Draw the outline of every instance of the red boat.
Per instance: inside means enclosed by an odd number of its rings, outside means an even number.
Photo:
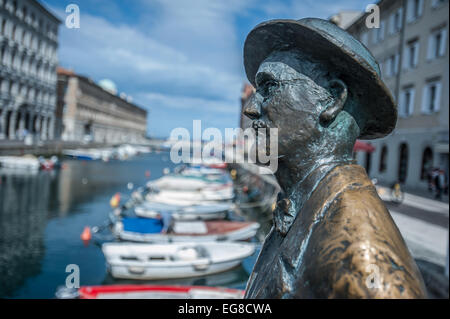
[[[74,298],[85,299],[242,299],[244,295],[244,290],[215,287],[195,286],[171,286],[149,285],[108,285],[104,286],[81,286],[78,290],[63,288],[59,289],[56,294],[57,298],[64,299],[70,299]]]

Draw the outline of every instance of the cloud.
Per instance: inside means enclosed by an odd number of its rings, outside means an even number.
[[[236,101],[218,100],[213,100],[200,97],[175,96],[171,95],[167,95],[156,93],[145,93],[138,96],[139,99],[142,100],[147,101],[149,104],[157,106],[163,106],[167,108],[173,109],[177,109],[207,112],[221,113],[236,114],[240,109],[236,105]]]
[[[211,4],[207,1],[196,1],[187,9],[175,2],[161,2],[162,11],[151,23],[152,27],[147,27],[145,23],[139,27],[111,21],[82,11],[80,30],[61,27],[60,54],[61,64],[98,81],[103,78],[110,78],[116,83],[120,91],[124,91],[133,97],[135,102],[148,108],[189,109],[201,109],[206,112],[231,113],[239,114],[239,99],[242,82],[242,66],[235,60],[238,55],[235,32],[232,21],[231,11],[225,4]],[[60,16],[64,17],[64,11],[56,9]],[[141,10],[151,9],[147,6],[143,5]]]
[[[338,4],[334,1],[288,0],[283,2],[275,1],[237,0],[222,1],[200,0],[136,0],[132,2],[110,0],[80,1],[81,17],[81,29],[60,28],[60,42],[59,55],[62,66],[72,68],[77,72],[88,76],[97,81],[103,78],[109,78],[115,82],[119,90],[131,95],[136,103],[151,110],[149,126],[158,128],[160,136],[170,123],[162,124],[167,119],[161,117],[172,114],[170,121],[190,123],[194,115],[216,120],[221,117],[227,127],[238,126],[239,100],[242,83],[246,81],[242,61],[242,49],[246,34],[259,22],[272,18],[299,18],[307,16],[327,17],[341,8],[360,8],[360,0],[347,0]],[[64,21],[66,3],[56,0],[46,0]]]

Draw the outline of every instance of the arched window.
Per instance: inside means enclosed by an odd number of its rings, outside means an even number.
[[[423,153],[422,160],[421,173],[421,177],[420,175],[421,180],[426,180],[428,176],[428,174],[432,168],[433,162],[433,153],[431,148],[430,147],[426,147]]]
[[[14,65],[16,53],[14,52],[12,52],[11,57],[10,67],[13,68],[14,68]]]
[[[25,30],[24,30],[22,34],[21,43],[23,45],[25,45],[26,36],[27,34]]]
[[[5,35],[6,33],[6,27],[7,21],[8,20],[4,19],[1,24],[0,29],[2,35]]]
[[[21,59],[20,63],[20,67],[19,69],[23,71],[25,71],[25,61],[26,57],[25,54],[24,54]]]
[[[16,27],[17,29],[16,25],[13,25],[11,37],[12,41],[13,40],[17,39],[15,38],[16,36]]]
[[[386,145],[383,145],[382,149],[381,150],[379,166],[379,172],[382,173],[386,171],[387,169],[387,152],[388,150]]]
[[[1,65],[4,61],[5,53],[5,49],[6,51],[5,47],[2,47],[0,51],[0,63]]]
[[[28,8],[24,7],[22,9],[22,17],[25,22],[27,18],[27,9]]]
[[[406,182],[407,177],[408,159],[408,147],[406,143],[402,143],[400,146],[399,166],[398,173],[398,181],[402,183]]]

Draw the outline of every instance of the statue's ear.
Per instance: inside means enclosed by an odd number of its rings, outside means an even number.
[[[338,79],[334,79],[329,82],[329,90],[333,97],[333,100],[320,115],[320,123],[325,126],[326,126],[332,122],[343,108],[346,102],[347,98],[347,86],[342,80]]]

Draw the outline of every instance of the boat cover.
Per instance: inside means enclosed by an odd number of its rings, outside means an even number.
[[[136,218],[122,218],[123,228],[124,231],[139,233],[160,233],[163,229],[163,221],[159,219]]]

